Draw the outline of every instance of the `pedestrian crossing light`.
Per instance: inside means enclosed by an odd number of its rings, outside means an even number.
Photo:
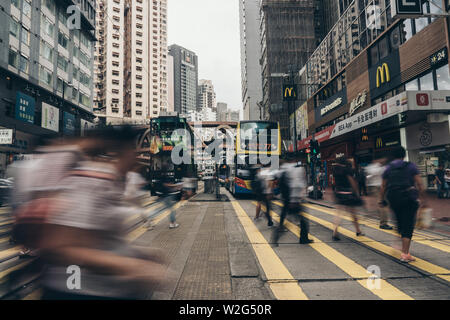
[[[311,140],[310,142],[310,146],[311,154],[314,156],[318,155],[320,152],[319,144],[317,140]]]

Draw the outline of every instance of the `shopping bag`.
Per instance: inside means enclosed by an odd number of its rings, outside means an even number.
[[[432,225],[432,209],[427,207],[423,207],[425,208],[420,208],[418,215],[416,226],[419,229],[426,229],[431,227]]]

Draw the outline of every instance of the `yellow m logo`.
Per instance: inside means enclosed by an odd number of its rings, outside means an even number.
[[[294,96],[295,98],[296,94],[294,90],[294,88],[287,88],[286,87],[284,96],[286,97],[290,97]]]
[[[376,81],[377,88],[379,88],[381,85],[382,84],[386,82],[390,82],[390,75],[389,68],[387,64],[388,63],[383,63],[383,65],[377,68]]]
[[[376,146],[377,148],[381,148],[383,145],[383,143],[382,138],[378,138],[376,142]]]

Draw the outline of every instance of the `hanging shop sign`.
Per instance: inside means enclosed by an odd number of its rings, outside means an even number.
[[[400,68],[400,59],[398,50],[394,50],[393,52],[373,65],[369,70],[369,74],[370,92],[371,98],[376,98],[396,88],[401,85]]]
[[[297,99],[297,86],[295,85],[283,85],[283,101],[296,101]]]
[[[447,47],[445,47],[442,49],[430,56],[430,62],[432,67],[434,67],[438,65],[443,64],[448,62],[448,52]]]
[[[360,108],[364,106],[367,100],[367,91],[365,90],[359,94],[358,95],[355,99],[353,99],[350,105],[349,116],[351,116]]]
[[[34,122],[35,108],[35,99],[23,93],[18,91],[16,97],[16,102],[15,113],[16,119],[29,123],[33,124]]]
[[[450,110],[450,90],[440,90],[438,91],[411,91],[407,92],[408,96],[408,104],[409,110],[441,110],[443,111]]]
[[[13,144],[13,129],[0,129],[0,145],[8,145]]]
[[[392,19],[411,18],[418,17],[423,14],[422,4],[422,0],[391,0],[391,13]]]

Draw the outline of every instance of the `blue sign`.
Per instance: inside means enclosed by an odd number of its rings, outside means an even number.
[[[29,123],[34,124],[35,106],[35,99],[23,93],[18,91],[16,97],[15,115],[16,119]]]
[[[74,115],[70,113],[64,112],[63,123],[63,133],[69,135],[75,135],[75,123],[76,119]]]

